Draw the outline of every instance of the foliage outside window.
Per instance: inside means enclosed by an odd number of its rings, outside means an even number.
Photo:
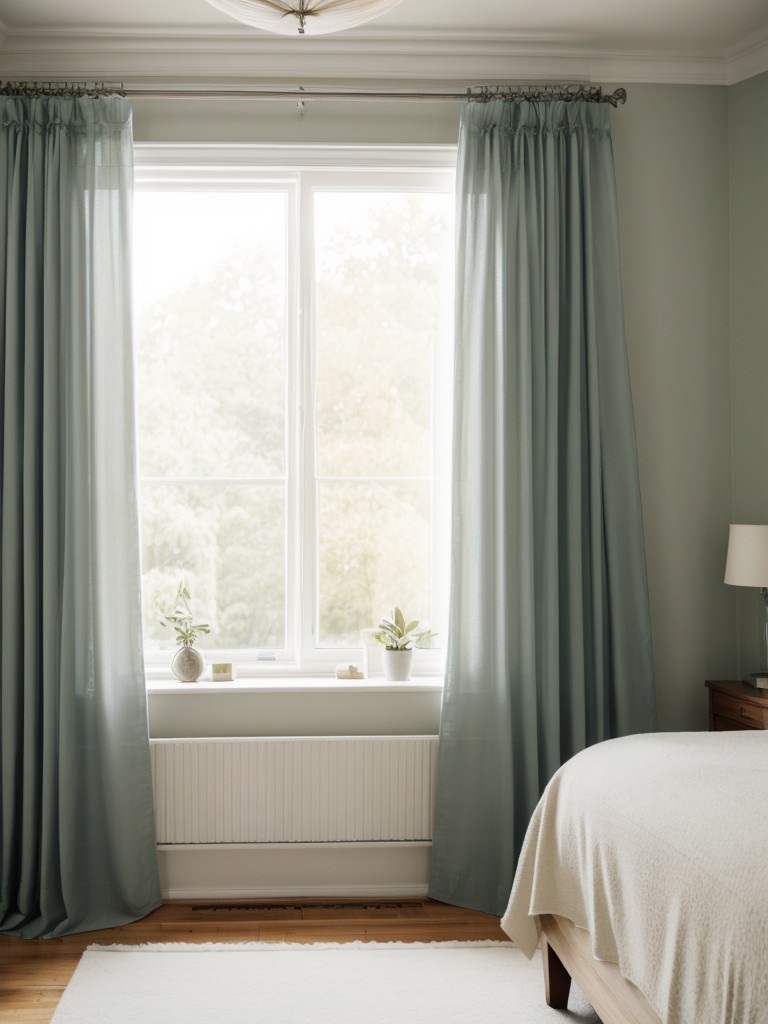
[[[360,631],[374,626],[399,603],[444,635],[447,571],[453,181],[444,173],[355,170],[271,172],[242,167],[234,177],[187,164],[150,174],[139,165],[135,237],[135,273],[145,646],[149,664],[162,665],[169,643],[157,609],[183,578],[192,592],[196,614],[211,626],[200,649],[228,654],[248,671],[265,665],[303,672],[319,671],[360,648]]]

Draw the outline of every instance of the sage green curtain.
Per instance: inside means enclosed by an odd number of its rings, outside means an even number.
[[[463,113],[459,148],[452,587],[448,664],[441,728],[430,895],[437,899],[498,914],[505,908],[526,827],[543,788],[560,764],[587,745],[607,738],[655,728],[655,709],[649,613],[634,432],[622,310],[616,196],[608,106],[594,102],[496,101],[468,104]]]
[[[140,615],[129,265],[132,170],[131,109],[121,97],[4,97],[0,97],[0,315],[3,324],[0,382],[0,930],[31,938],[117,925],[141,917],[159,903]]]

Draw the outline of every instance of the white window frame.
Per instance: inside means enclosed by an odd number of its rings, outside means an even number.
[[[207,660],[230,661],[237,664],[238,678],[318,676],[359,655],[358,648],[320,649],[314,643],[317,552],[314,462],[314,375],[313,316],[314,268],[307,258],[299,268],[296,252],[314,253],[310,205],[317,190],[354,188],[373,191],[453,191],[456,146],[239,146],[135,144],[135,190],[196,190],[202,188],[244,190],[278,186],[288,192],[288,251],[286,387],[286,648],[267,660],[257,652],[242,649],[206,651]],[[447,604],[444,600],[444,620],[433,623],[443,641],[439,650],[419,652],[414,662],[414,676],[442,675],[447,637]],[[434,557],[438,549],[445,550],[451,511],[447,508],[440,520],[443,532],[433,531],[433,595],[448,594],[449,561]],[[148,679],[170,679],[169,664],[173,649],[144,652]],[[450,473],[446,445],[433,446],[433,465],[438,476]],[[445,420],[446,410],[435,403],[435,416]],[[445,399],[450,403],[449,384],[446,380]],[[297,448],[305,444],[303,461]]]

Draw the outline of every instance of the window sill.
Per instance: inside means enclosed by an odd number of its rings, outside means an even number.
[[[340,680],[333,677],[305,677],[273,678],[243,678],[227,682],[214,682],[207,680],[187,684],[176,680],[147,678],[147,694],[168,694],[279,693],[386,693],[409,692],[434,692],[443,690],[443,677],[422,677],[400,682],[390,682],[380,678],[357,680]]]

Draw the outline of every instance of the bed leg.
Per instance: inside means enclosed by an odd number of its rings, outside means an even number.
[[[542,940],[542,957],[544,973],[546,1004],[551,1007],[558,1009],[567,1009],[568,1000],[571,982],[571,977],[559,958],[545,937]]]

